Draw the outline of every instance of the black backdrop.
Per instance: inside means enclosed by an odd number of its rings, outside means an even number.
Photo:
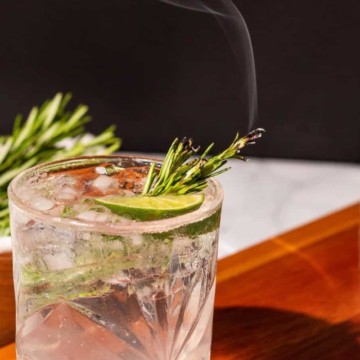
[[[51,97],[58,91],[70,91],[74,93],[74,101],[89,104],[94,120],[89,126],[90,131],[97,132],[112,123],[117,123],[119,136],[124,137],[123,150],[165,151],[174,136],[192,135],[198,143],[205,145],[214,140],[218,146],[225,146],[232,138],[236,130],[247,131],[248,122],[239,104],[236,62],[220,28],[212,16],[173,7],[153,0],[2,0],[0,7],[0,134],[9,133],[15,113],[27,112],[31,106]],[[331,0],[235,0],[246,20],[252,37],[256,61],[259,95],[259,114],[256,126],[266,127],[268,133],[263,142],[251,150],[253,155],[270,157],[360,161],[360,61],[359,48],[360,26],[360,0],[335,1]]]

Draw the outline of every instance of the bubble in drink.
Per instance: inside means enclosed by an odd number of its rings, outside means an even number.
[[[96,158],[71,160],[41,166],[27,171],[14,180],[9,191],[14,251],[14,271],[17,300],[17,357],[22,360],[64,360],[68,359],[87,360],[111,359],[136,360],[208,360],[210,356],[218,233],[222,195],[221,187],[213,180],[205,191],[205,201],[199,209],[191,213],[169,219],[141,222],[115,214],[105,207],[96,203],[93,199],[116,195],[126,197],[139,195],[144,185],[150,161],[125,157]]]

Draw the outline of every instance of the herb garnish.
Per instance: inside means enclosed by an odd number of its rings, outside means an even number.
[[[261,137],[265,130],[260,127],[250,132],[245,136],[240,139],[237,133],[234,140],[227,149],[216,155],[206,158],[213,147],[214,143],[208,146],[201,156],[188,160],[199,152],[200,147],[194,147],[191,139],[185,138],[181,140],[175,139],[169,149],[159,171],[156,170],[156,164],[152,163],[150,167],[147,179],[141,195],[156,196],[172,193],[175,194],[184,194],[201,191],[207,186],[206,180],[211,177],[216,176],[229,170],[230,167],[221,169],[227,162],[227,160],[233,158],[245,161],[247,160],[239,151],[247,145],[255,144],[255,140]]]

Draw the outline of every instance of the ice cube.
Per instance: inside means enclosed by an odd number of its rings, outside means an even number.
[[[98,213],[96,219],[96,221],[101,222],[111,222],[111,218],[112,218],[111,214],[103,213]]]
[[[46,211],[52,209],[55,205],[55,201],[49,199],[44,197],[38,196],[37,197],[33,197],[31,203],[32,208],[37,209],[35,210]]]
[[[79,185],[79,181],[75,178],[71,176],[67,175],[62,175],[64,176],[59,176],[55,177],[56,182],[56,186],[61,188],[62,187],[68,186],[72,187],[76,187]]]
[[[115,221],[114,216],[113,214],[105,212],[99,212],[92,210],[88,210],[80,213],[76,216],[78,219],[93,222],[91,221],[98,222],[113,222]]]
[[[128,197],[134,196],[134,192],[130,190],[124,189],[123,189],[121,193],[123,196]]]
[[[103,167],[97,167],[95,168],[95,172],[102,175],[107,175],[107,173],[106,168],[102,166]]]
[[[79,193],[77,190],[69,186],[65,186],[61,188],[63,189],[57,189],[57,191],[55,195],[56,200],[59,201],[70,201],[68,202],[74,201],[78,198],[80,194]]]
[[[84,211],[77,215],[76,217],[81,220],[90,221],[96,221],[96,218],[98,214],[96,211],[88,210],[89,211]]]
[[[142,234],[134,234],[130,236],[131,239],[134,246],[138,246],[142,244],[144,240],[144,238]]]
[[[73,267],[73,255],[71,251],[65,250],[61,252],[56,252],[44,255],[43,256],[43,260],[46,264],[48,269],[51,271],[61,270],[65,269],[69,269]]]
[[[117,182],[116,179],[106,175],[100,175],[93,181],[92,186],[103,192],[104,192],[110,188],[116,186]]]

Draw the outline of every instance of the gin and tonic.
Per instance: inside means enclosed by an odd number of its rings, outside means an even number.
[[[26,171],[13,180],[9,188],[14,264],[15,289],[17,305],[17,356],[19,360],[103,360],[209,360],[210,356],[217,248],[222,198],[222,189],[216,181],[208,179],[208,187],[203,191],[205,199],[200,208],[186,214],[160,220],[138,221],[115,213],[96,200],[115,196],[131,197],[140,193],[146,180],[151,160],[142,158],[114,156],[71,159],[38,166]]]

